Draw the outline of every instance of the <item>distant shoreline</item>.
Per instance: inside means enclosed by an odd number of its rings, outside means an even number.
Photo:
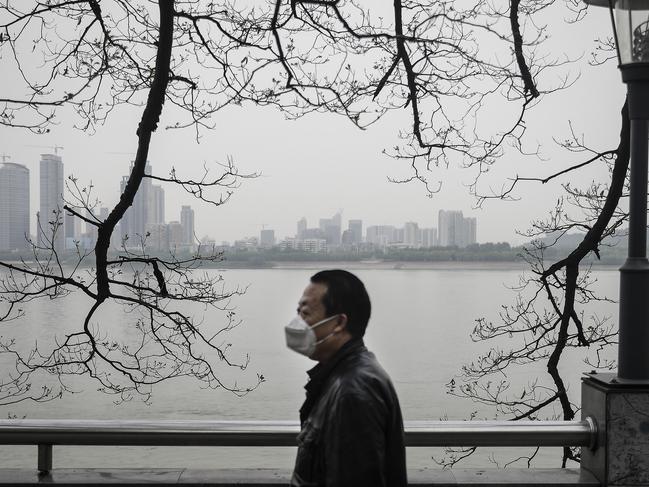
[[[529,271],[529,265],[521,260],[512,261],[508,260],[497,261],[493,260],[447,260],[425,261],[406,260],[402,261],[392,260],[338,260],[290,261],[286,260],[276,261],[269,260],[260,262],[236,260],[229,260],[224,260],[203,265],[196,269],[215,269],[232,270],[236,269],[267,270],[312,270],[338,268],[354,270],[404,270],[408,271],[427,270],[434,270],[451,271],[456,270],[513,271]],[[591,268],[602,271],[617,271],[623,263],[617,262],[613,263],[593,263]],[[22,262],[15,260],[4,260],[7,263],[21,266]],[[63,262],[64,267],[68,268],[68,263]],[[30,261],[26,261],[27,265],[34,263]],[[83,265],[83,269],[90,266]],[[586,268],[586,263],[581,271]]]
[[[236,261],[229,262],[225,260],[210,268],[223,269],[290,270],[312,270],[338,268],[354,270],[410,270],[414,271],[421,270],[477,270],[494,271],[529,270],[529,266],[524,262],[503,261],[499,262],[493,261],[423,261],[419,262],[415,261],[400,262],[390,261],[310,261],[306,262],[296,261],[286,261],[266,262],[263,266],[245,265]],[[593,269],[605,271],[617,271],[621,264],[594,264]]]

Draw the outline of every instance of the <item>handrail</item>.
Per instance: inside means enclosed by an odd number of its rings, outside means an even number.
[[[61,420],[39,419],[0,420],[0,444],[13,445],[39,444],[39,470],[48,472],[51,468],[51,445],[113,445],[184,446],[227,446],[268,447],[295,446],[299,423],[292,421],[231,421],[175,420],[146,421],[140,420]],[[593,419],[589,417],[581,421],[405,421],[405,446],[418,447],[449,446],[581,446],[596,447],[597,427]]]
[[[116,445],[183,446],[295,446],[299,423],[292,421],[220,421],[198,420],[162,420],[156,421],[134,420],[61,420],[39,419],[0,420],[0,444]],[[597,434],[596,426],[591,418],[580,421],[405,421],[405,446],[425,447],[440,446],[593,446]]]

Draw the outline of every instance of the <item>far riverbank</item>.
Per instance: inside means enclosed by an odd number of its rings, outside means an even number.
[[[350,270],[461,270],[509,271],[514,270],[527,271],[530,267],[523,261],[506,262],[474,261],[451,261],[419,262],[413,261],[405,262],[383,261],[330,261],[326,260],[320,261],[292,261],[266,262],[261,265],[236,261],[230,262],[224,259],[212,268],[227,269],[265,269],[288,270],[316,270],[326,268],[342,268]],[[591,269],[601,271],[618,271],[621,265],[617,264],[594,264]]]

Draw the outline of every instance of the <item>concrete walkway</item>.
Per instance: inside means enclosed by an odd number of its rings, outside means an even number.
[[[107,484],[132,485],[153,484],[163,486],[168,485],[230,487],[259,487],[279,485],[287,485],[291,474],[285,470],[263,469],[214,470],[190,469],[55,469],[47,475],[39,476],[36,470],[0,468],[0,486],[12,485],[25,486],[45,484],[98,486]],[[474,487],[493,487],[511,485],[530,487],[599,487],[597,480],[586,473],[580,474],[579,469],[455,469],[451,470],[431,469],[409,470],[408,476],[410,485],[417,486],[456,487],[463,485]]]

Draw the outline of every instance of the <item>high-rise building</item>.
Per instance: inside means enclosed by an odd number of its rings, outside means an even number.
[[[437,229],[435,228],[425,228],[421,230],[421,246],[425,248],[438,246]]]
[[[319,220],[319,228],[324,234],[328,245],[334,245],[332,246],[340,245],[341,241],[341,212],[339,212],[331,218],[324,218]]]
[[[382,247],[389,245],[389,244],[397,242],[397,230],[394,226],[388,225],[379,225],[377,226],[368,226],[366,232],[366,242]]]
[[[67,250],[76,248],[76,242],[80,239],[81,235],[81,226],[82,220],[75,216],[64,211],[63,217],[64,223],[64,233],[65,237],[64,243],[66,251]]]
[[[25,249],[28,245],[28,240],[30,236],[29,227],[29,210],[30,202],[29,179],[29,169],[23,165],[8,162],[0,164],[0,251]]]
[[[342,245],[348,247],[353,245],[354,243],[353,238],[353,234],[351,230],[347,229],[342,233],[341,240]]]
[[[40,246],[60,251],[64,248],[64,220],[63,209],[64,179],[64,169],[62,158],[55,154],[42,154],[40,162],[40,205],[37,224],[38,242]]]
[[[192,206],[184,205],[181,208],[181,223],[183,235],[183,243],[189,245],[193,245],[195,241],[195,223],[194,210],[190,207]]]
[[[362,243],[362,236],[363,224],[362,220],[354,219],[356,220],[349,220],[348,224],[348,228],[352,235],[351,238],[353,244],[358,244]]]
[[[464,224],[464,237],[466,246],[474,244],[477,242],[477,217],[466,217]]]
[[[460,236],[462,233],[462,228],[463,216],[461,211],[449,210],[439,210],[438,215],[439,244],[443,247],[454,246],[459,246]]]
[[[260,233],[260,246],[265,248],[269,248],[275,246],[275,234],[274,230],[270,229],[262,229]]]
[[[326,225],[324,231],[325,237],[325,241],[326,239],[328,245],[335,246],[340,244],[341,240],[341,230],[340,226],[336,225]]]
[[[161,224],[165,223],[165,193],[163,187],[158,185],[152,185],[151,187],[149,209],[149,216],[148,223],[153,224]]]
[[[332,226],[333,224],[333,220],[331,219],[326,218],[323,218],[319,219],[319,229],[323,231],[324,232],[326,227],[328,226]]]
[[[172,221],[167,225],[168,231],[168,242],[169,248],[173,251],[179,250],[181,248],[186,247],[185,232],[183,226],[180,222],[176,221]]]
[[[462,248],[477,242],[476,241],[476,232],[477,222],[476,218],[464,218],[461,211],[453,210],[440,210],[438,214],[438,232],[440,246],[456,246]]]
[[[307,228],[307,221],[305,217],[302,217],[297,223],[297,232],[296,237],[297,239],[301,239],[305,238],[304,233],[306,232]]]
[[[319,228],[306,228],[302,233],[302,240],[307,239],[325,239],[325,233]]]
[[[168,251],[170,247],[169,238],[169,225],[162,223],[154,223],[147,226],[147,230],[149,234],[147,241],[147,248],[153,251]]]
[[[332,217],[332,223],[340,228],[342,228],[342,210],[341,210]]]
[[[127,247],[139,246],[145,237],[147,224],[150,223],[149,206],[151,199],[152,186],[151,179],[144,177],[141,182],[132,204],[125,213],[120,223],[121,234],[122,242],[128,237],[125,243]],[[122,194],[125,190],[130,176],[123,176],[120,188]],[[151,174],[151,166],[147,160],[145,170],[145,174]],[[134,163],[131,163],[130,172],[132,172]]]
[[[406,222],[404,226],[404,232],[403,243],[408,247],[419,247],[421,238],[420,235],[420,231],[417,223],[413,222]]]

